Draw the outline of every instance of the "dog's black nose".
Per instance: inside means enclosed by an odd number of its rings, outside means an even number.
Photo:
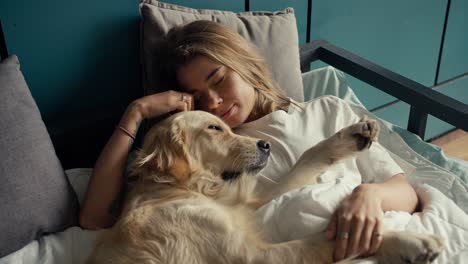
[[[261,140],[260,139],[257,143],[257,147],[262,151],[266,153],[269,153],[270,149],[270,145],[267,141]]]

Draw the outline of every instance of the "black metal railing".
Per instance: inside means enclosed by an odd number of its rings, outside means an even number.
[[[308,71],[310,68],[310,63],[317,60],[320,60],[371,85],[376,88],[405,102],[411,105],[408,123],[407,130],[416,134],[424,138],[428,114],[430,114],[463,130],[468,131],[468,105],[461,102],[423,85],[371,62],[343,49],[339,48],[324,40],[317,40],[310,43],[305,44],[300,48],[301,58],[301,71]]]

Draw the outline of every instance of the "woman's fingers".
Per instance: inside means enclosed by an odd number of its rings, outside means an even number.
[[[334,239],[336,235],[337,223],[337,216],[336,212],[332,214],[330,222],[327,228],[326,237],[329,241],[330,240]]]
[[[365,217],[361,216],[355,216],[351,221],[350,233],[350,237],[349,237],[347,249],[345,257],[349,257],[361,253],[361,249],[359,248],[360,244],[361,237],[363,232],[363,230],[367,230],[369,228],[366,224]]]
[[[342,260],[345,256],[347,251],[349,239],[350,237],[350,230],[351,222],[352,218],[351,215],[339,215],[338,213],[338,223],[335,243],[334,258],[335,261],[339,261]]]
[[[365,256],[369,256],[370,254],[370,248],[372,240],[373,233],[375,232],[376,223],[378,220],[369,219],[366,221],[366,225],[362,233],[359,245],[359,251],[358,253]]]
[[[131,104],[132,108],[139,112],[143,119],[154,118],[165,114],[171,112],[176,111],[176,112],[192,110],[194,106],[193,105],[193,97],[191,94],[174,91],[173,90],[164,92],[145,96],[136,100]]]
[[[382,243],[383,239],[383,230],[382,221],[380,220],[375,223],[375,227],[373,232],[370,246],[369,251],[369,255],[372,255],[376,253]]]
[[[191,94],[185,93],[177,93],[173,95],[175,97],[176,103],[176,112],[186,111],[190,111],[194,109],[193,97]]]
[[[183,103],[184,102],[186,105],[186,110],[184,111],[189,111],[194,110],[194,100],[192,95],[187,93],[182,93],[181,98]]]
[[[188,106],[188,111],[193,111],[195,108],[194,98],[193,95],[189,95]]]

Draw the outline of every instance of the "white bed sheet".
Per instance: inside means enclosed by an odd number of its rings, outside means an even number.
[[[409,180],[416,188],[419,196],[424,205],[423,213],[410,214],[399,212],[386,212],[385,217],[385,224],[395,229],[439,234],[446,238],[447,246],[436,263],[464,263],[468,257],[468,187],[462,181],[446,170],[432,163],[412,150],[399,136],[382,123],[382,133],[379,139],[380,143],[388,149],[409,176]],[[307,234],[318,233],[325,228],[329,217],[341,199],[350,193],[355,186],[344,178],[336,181],[312,186],[308,186],[295,190],[283,195],[261,208],[257,213],[259,222],[263,223],[277,241],[299,238]],[[72,227],[63,232],[46,236],[29,244],[23,248],[7,256],[0,259],[0,264],[36,263],[41,264],[82,264],[91,251],[97,232],[83,230],[78,227]],[[81,203],[85,192],[91,169],[73,169],[66,172],[76,192]],[[325,86],[328,91],[334,91],[342,98],[353,98],[353,94],[340,89],[339,73],[327,68],[325,77],[322,72],[315,78],[325,78],[325,82],[319,84]],[[358,113],[365,113],[369,116],[374,116],[356,104],[352,108]],[[373,263],[369,260],[363,260],[362,263]]]
[[[0,259],[0,264],[78,264],[85,263],[86,258],[91,252],[97,232],[95,231],[84,230],[79,227],[72,227],[62,232],[41,237],[39,240],[33,241],[21,249],[6,256]],[[78,197],[80,205],[83,199],[91,172],[90,168],[80,168],[76,169],[67,170],[66,173]]]

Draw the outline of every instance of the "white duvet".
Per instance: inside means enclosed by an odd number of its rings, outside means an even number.
[[[382,123],[382,131],[378,141],[389,150],[394,158],[405,171],[410,181],[415,188],[423,206],[423,211],[412,215],[401,212],[386,212],[385,217],[386,226],[394,229],[437,234],[446,239],[446,247],[435,263],[465,263],[468,258],[468,187],[459,179],[447,171],[432,163],[413,151],[398,135],[390,130]],[[281,241],[299,238],[309,234],[317,233],[324,230],[331,214],[342,199],[352,191],[356,184],[343,178],[335,181],[304,187],[287,193],[277,198],[257,211],[257,216],[259,221],[276,241]],[[0,259],[0,264],[11,264],[32,263],[49,264],[83,263],[91,251],[96,232],[83,230],[77,227],[72,227],[60,233],[46,236],[5,257]],[[83,197],[91,169],[73,169],[66,172],[81,202]],[[369,117],[374,115],[354,104],[352,109],[358,113],[364,111]],[[370,260],[362,260],[362,263],[374,263]]]

